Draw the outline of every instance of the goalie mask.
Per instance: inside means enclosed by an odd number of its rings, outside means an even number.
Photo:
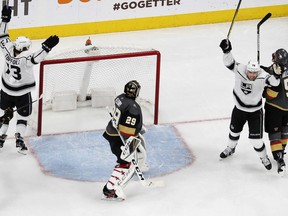
[[[279,49],[274,53],[272,55],[272,61],[282,67],[282,66],[286,66],[288,62],[288,54],[286,50],[282,48],[280,49]]]
[[[137,82],[139,81],[133,80],[131,81],[130,81],[125,85],[124,89],[124,93],[129,97],[135,99],[138,97],[141,87],[139,83]]]
[[[30,39],[24,36],[20,36],[15,40],[14,45],[15,49],[20,52],[25,51],[29,49],[31,45],[31,43]]]

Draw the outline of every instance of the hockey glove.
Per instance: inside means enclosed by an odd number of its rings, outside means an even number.
[[[228,39],[223,39],[220,44],[221,45],[219,45],[223,52],[224,53],[228,53],[232,50],[232,46],[230,40]]]
[[[119,120],[121,116],[121,112],[115,107],[113,109],[113,113],[114,114],[110,113],[112,125],[114,128],[118,129]]]
[[[111,123],[112,121],[112,126],[117,129],[118,127],[117,120],[113,117],[112,116]]]
[[[5,5],[4,7],[3,5],[1,17],[2,21],[7,23],[10,22],[11,19],[12,7]]]
[[[42,43],[42,46],[43,50],[47,51],[45,52],[50,52],[52,48],[56,46],[59,42],[59,37],[55,35],[53,36],[51,36]]]
[[[280,77],[280,76],[282,73],[281,67],[277,64],[274,63],[272,66],[273,68],[274,74],[276,77]]]
[[[146,133],[147,131],[147,129],[143,124],[142,127],[140,131],[141,136],[142,135]]]
[[[4,111],[4,115],[0,117],[0,122],[4,124],[9,124],[10,121],[13,117],[13,109],[9,107]]]

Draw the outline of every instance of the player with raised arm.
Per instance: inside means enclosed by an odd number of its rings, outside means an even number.
[[[117,157],[117,165],[115,166],[110,178],[104,187],[103,190],[104,197],[102,198],[113,200],[115,199],[120,200],[125,200],[125,195],[123,192],[123,188],[132,177],[134,175],[135,171],[134,167],[131,163],[131,159],[137,159],[137,155],[141,152],[145,154],[145,148],[139,148],[138,144],[139,139],[132,139],[135,138],[141,138],[141,131],[143,126],[142,111],[140,106],[135,100],[138,96],[141,88],[140,84],[135,80],[131,80],[126,84],[124,88],[124,92],[115,98],[115,103],[112,118],[109,122],[103,135],[105,139],[109,142],[112,153]],[[126,146],[127,142],[131,142],[129,145],[129,155],[123,157],[124,149],[124,143]],[[141,139],[140,145],[144,145],[143,144]]]
[[[4,114],[0,119],[2,124],[0,130],[0,148],[2,148],[7,136],[6,134],[8,129],[10,120],[13,118],[13,108],[16,107],[17,113],[16,134],[15,132],[16,143],[16,147],[19,153],[26,154],[28,149],[24,142],[23,136],[24,136],[27,126],[27,121],[32,112],[32,102],[31,92],[35,87],[36,83],[34,77],[33,66],[41,62],[47,55],[52,48],[58,44],[59,40],[58,35],[50,36],[47,40],[42,43],[42,48],[31,54],[29,50],[31,43],[30,39],[24,36],[19,36],[13,43],[10,39],[8,32],[8,24],[11,19],[12,7],[4,5],[2,9],[0,28],[0,47],[5,60],[4,70],[1,77],[2,87],[0,94],[1,99],[0,103],[0,107]]]
[[[280,85],[276,87],[268,87],[264,93],[266,100],[264,108],[265,108],[265,133],[267,131],[270,142],[271,149],[273,157],[277,162],[278,169],[277,170],[280,175],[284,174],[286,170],[286,166],[284,160],[285,149],[287,144],[288,134],[288,70],[288,52],[282,48],[275,51],[272,55],[272,65],[268,67],[261,66],[264,70],[271,74],[276,74],[274,75],[280,76]]]
[[[235,104],[231,117],[229,139],[227,148],[220,154],[220,158],[225,158],[233,154],[240,137],[240,135],[246,122],[248,122],[249,134],[249,139],[254,149],[258,154],[262,162],[266,169],[271,170],[272,165],[267,155],[265,145],[262,139],[263,135],[263,120],[262,97],[265,86],[278,86],[280,82],[279,77],[271,75],[260,68],[260,65],[255,61],[249,61],[247,65],[236,62],[231,53],[232,47],[231,42],[227,39],[221,40],[220,46],[223,52],[223,61],[225,66],[235,74],[235,82],[233,92]]]

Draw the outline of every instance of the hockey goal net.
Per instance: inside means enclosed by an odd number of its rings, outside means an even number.
[[[39,97],[38,110],[36,115],[37,135],[40,136],[45,128],[50,126],[44,126],[45,121],[45,112],[50,113],[48,117],[49,121],[56,121],[56,119],[61,122],[61,118],[69,112],[74,118],[78,118],[78,123],[73,122],[72,125],[81,124],[81,119],[83,118],[87,121],[97,121],[104,115],[108,116],[107,110],[96,112],[95,110],[104,109],[108,106],[112,106],[111,99],[124,92],[124,85],[129,81],[134,79],[140,82],[141,88],[140,94],[137,100],[143,110],[147,110],[148,115],[143,111],[144,122],[154,124],[158,123],[159,90],[160,74],[160,64],[161,54],[158,50],[126,47],[98,47],[90,45],[81,48],[67,49],[49,56],[45,61],[41,62],[40,66],[39,83]],[[87,106],[95,119],[87,117],[81,117],[81,112],[88,113]],[[78,131],[81,129],[75,128],[71,130]]]

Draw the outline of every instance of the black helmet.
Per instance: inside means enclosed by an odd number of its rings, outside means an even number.
[[[280,66],[286,66],[288,62],[288,54],[286,50],[282,48],[280,49],[279,49],[274,53],[272,54],[272,58],[273,62],[274,62]]]
[[[138,97],[141,87],[137,80],[132,80],[130,81],[125,85],[124,89],[124,93],[129,97],[135,99]]]

